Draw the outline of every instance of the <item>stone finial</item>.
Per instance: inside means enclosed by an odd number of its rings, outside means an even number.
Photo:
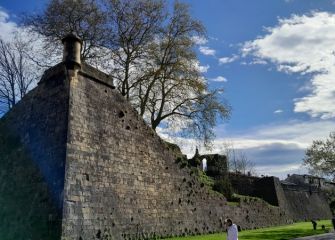
[[[199,151],[197,146],[196,149],[194,157],[199,157],[200,156]]]
[[[77,68],[81,69],[81,53],[82,41],[76,34],[72,33],[70,33],[65,36],[62,40],[63,46],[64,44],[63,55],[63,61],[68,68],[73,69]]]

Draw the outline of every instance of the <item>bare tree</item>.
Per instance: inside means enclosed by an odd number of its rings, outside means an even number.
[[[231,142],[227,142],[223,144],[223,152],[226,156],[228,161],[228,167],[229,171],[236,173],[240,173],[245,175],[249,173],[253,175],[256,175],[255,167],[255,163],[249,159],[244,151],[236,149],[233,143]]]
[[[70,31],[74,31],[84,42],[82,57],[88,61],[97,61],[97,65],[105,64],[98,56],[109,56],[112,68],[107,71],[115,78],[114,82],[121,94],[129,100],[154,130],[161,124],[179,126],[179,132],[202,140],[208,145],[214,135],[213,128],[219,118],[227,118],[231,110],[219,95],[222,89],[210,90],[197,66],[198,61],[193,40],[195,36],[203,36],[205,32],[203,25],[198,21],[191,17],[188,5],[176,1],[171,12],[166,0],[103,0],[99,1],[87,0],[51,0],[43,13],[26,17],[26,24],[30,25],[33,30],[45,35],[50,40],[57,41]]]
[[[196,65],[197,57],[194,51],[194,43],[191,39],[195,36],[200,36],[204,34],[204,29],[201,23],[195,20],[190,16],[188,7],[189,6],[175,1],[173,13],[168,17],[166,26],[162,27],[160,34],[156,36],[155,41],[151,41],[147,52],[148,56],[145,70],[139,81],[136,102],[139,112],[150,124],[154,131],[163,121],[171,124],[182,123],[183,132],[203,140],[207,145],[214,136],[212,129],[216,123],[217,117],[227,118],[229,114],[229,107],[218,101],[218,96],[219,90],[210,91]]]
[[[147,53],[148,44],[153,40],[158,33],[164,17],[163,16],[165,8],[162,0],[105,0],[106,5],[107,27],[108,31],[110,34],[107,39],[108,45],[112,50],[112,56],[114,63],[114,68],[112,71],[113,76],[116,81],[117,86],[122,95],[123,95],[128,99],[130,99],[133,89],[137,87],[137,85],[140,80],[137,69],[143,68],[144,63]]]
[[[1,39],[0,40],[0,112],[3,113],[12,108],[28,91],[32,87],[36,80],[37,76],[36,71],[33,70],[30,62],[26,54],[25,55],[28,45],[29,44],[25,42],[17,36],[10,44]]]
[[[235,171],[240,172],[245,175],[249,173],[251,174],[255,174],[255,166],[254,162],[253,162],[249,159],[248,158],[245,152],[241,151],[239,151],[239,155],[237,161],[237,169],[235,169]]]
[[[38,38],[43,36],[46,38],[44,50],[51,54],[56,50],[57,54],[59,54],[59,48],[58,47],[61,39],[68,33],[72,32],[78,35],[83,41],[82,53],[81,54],[83,60],[100,58],[102,52],[96,50],[100,47],[104,45],[107,31],[105,30],[106,19],[105,15],[95,0],[50,0],[45,9],[40,13],[25,16],[23,20],[25,25],[30,27],[35,32],[39,33]],[[37,63],[44,65],[42,61]]]
[[[138,91],[139,105],[139,113],[143,116],[149,107],[151,122],[154,129],[158,126],[155,123],[156,105],[160,110],[159,112],[161,116],[165,102],[165,98],[168,93],[172,93],[175,89],[188,86],[192,88],[198,87],[199,90],[205,86],[201,81],[201,77],[193,62],[197,58],[192,48],[193,44],[191,38],[193,34],[201,34],[203,30],[203,26],[199,23],[190,18],[187,7],[185,4],[175,3],[173,15],[169,18],[167,26],[163,27],[159,35],[157,35],[155,40],[150,43],[148,50],[146,64],[146,68],[140,82]],[[158,116],[158,119],[162,117]]]

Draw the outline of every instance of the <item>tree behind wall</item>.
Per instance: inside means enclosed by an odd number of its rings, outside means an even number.
[[[235,148],[233,143],[231,142],[227,142],[223,144],[223,148],[222,150],[223,154],[227,157],[228,161],[228,167],[229,171],[246,175],[247,174],[255,175],[257,174],[255,170],[255,163],[247,157],[246,153],[243,151]]]
[[[213,129],[219,119],[226,119],[229,115],[230,109],[227,103],[221,100],[222,89],[210,89],[207,84],[199,68],[199,62],[195,50],[194,36],[204,36],[204,28],[202,24],[191,16],[188,5],[176,1],[171,11],[166,0],[103,0],[99,1],[85,0],[76,1],[66,0],[51,0],[43,12],[26,17],[25,24],[50,40],[50,45],[59,44],[59,40],[67,32],[72,31],[84,40],[82,58],[88,62],[95,62],[95,66],[110,66],[105,70],[113,76],[114,83],[118,89],[133,105],[154,131],[159,126],[172,128],[176,134],[201,139],[207,146],[214,137]],[[170,136],[173,131],[169,131]]]
[[[38,76],[36,67],[29,59],[26,54],[29,48],[29,44],[23,40],[17,35],[15,39],[10,43],[0,39],[0,114],[4,113],[10,109],[27,93],[36,81]]]
[[[24,16],[23,20],[26,26],[29,26],[34,33],[38,33],[37,38],[45,37],[44,50],[48,52],[51,55],[55,54],[60,55],[61,53],[59,46],[62,39],[67,34],[72,32],[77,34],[83,41],[81,56],[82,60],[97,59],[101,58],[104,53],[103,51],[97,51],[104,43],[107,33],[105,27],[105,15],[99,7],[97,1],[93,0],[50,0],[43,11],[39,13],[27,14]],[[44,59],[38,63],[45,67]]]
[[[306,150],[305,154],[305,158],[303,159],[304,163],[309,169],[311,173],[316,175],[329,177],[335,181],[335,132],[331,132],[326,140],[314,140],[311,146]]]
[[[107,18],[106,27],[109,34],[106,39],[107,46],[111,51],[109,57],[113,59],[114,67],[110,70],[114,78],[116,86],[122,95],[129,100],[134,96],[134,89],[138,88],[138,84],[143,80],[141,76],[145,70],[148,57],[147,53],[150,43],[160,31],[166,9],[162,0],[147,0],[143,1],[133,0],[104,0],[105,9],[104,12]]]
[[[225,118],[229,116],[229,106],[219,101],[219,90],[210,90],[196,64],[198,60],[194,48],[194,41],[191,39],[195,36],[200,36],[205,32],[202,24],[190,16],[189,7],[183,3],[176,2],[172,13],[168,15],[167,21],[166,25],[162,25],[160,33],[156,35],[156,40],[151,42],[148,49],[145,72],[141,77],[135,93],[139,97],[135,98],[134,105],[138,107],[140,115],[144,117],[154,130],[163,122],[174,129],[183,128],[186,135],[195,137],[197,139],[202,139],[205,144],[210,142],[214,135],[212,130],[216,123],[218,117]]]

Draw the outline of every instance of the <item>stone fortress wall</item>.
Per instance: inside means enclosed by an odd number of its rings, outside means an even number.
[[[233,187],[237,193],[261,198],[274,206],[278,206],[286,210],[289,214],[291,219],[295,221],[303,221],[313,219],[331,219],[331,213],[324,190],[318,185],[310,183],[304,183],[293,178],[288,178],[284,181],[279,181],[279,179],[275,177],[256,177],[237,174],[230,174],[230,177]],[[295,177],[304,178],[304,175],[295,175]]]
[[[59,239],[61,234],[61,219],[62,213],[66,150],[66,145],[68,125],[68,86],[65,80],[65,65],[59,65],[61,75],[55,76],[50,75],[51,71],[47,71],[38,86],[27,94],[17,105],[0,120],[0,220],[0,239],[30,239],[34,240],[45,239]]]
[[[46,72],[39,85],[5,116],[0,122],[3,127],[0,131],[0,137],[7,138],[4,133],[10,129],[11,136],[20,147],[12,149],[11,161],[20,163],[22,158],[13,157],[23,149],[27,164],[32,166],[33,170],[25,174],[29,177],[38,176],[38,182],[21,179],[13,189],[14,193],[21,185],[30,190],[25,194],[27,199],[36,199],[24,207],[15,210],[16,216],[22,216],[26,227],[19,233],[16,228],[23,220],[15,219],[7,229],[11,234],[0,239],[28,239],[21,236],[31,236],[33,240],[52,239],[74,239],[78,240],[95,239],[144,239],[218,232],[223,231],[223,219],[230,217],[243,228],[256,228],[290,223],[302,215],[294,218],[285,201],[287,195],[276,178],[267,179],[264,183],[263,189],[269,188],[268,195],[263,197],[267,202],[259,198],[246,198],[237,204],[231,204],[222,196],[200,183],[190,168],[181,168],[176,159],[183,157],[179,150],[166,143],[146,125],[131,105],[114,88],[108,76],[85,64],[66,60]],[[18,164],[12,165],[2,159],[8,159],[8,152],[1,152],[0,169],[11,174],[12,179],[17,177],[14,173],[22,167]],[[2,181],[0,196],[12,194],[5,191],[10,185],[10,181]],[[42,228],[27,224],[39,216],[39,226],[47,226]],[[328,217],[330,213],[320,212],[319,218]],[[13,214],[1,208],[0,215]],[[20,200],[14,197],[10,199],[15,203]],[[30,213],[41,213],[37,216]]]
[[[63,236],[72,239],[73,237],[87,239],[106,235],[110,235],[117,239],[126,239],[164,237],[216,232],[223,230],[222,219],[233,216],[237,223],[245,228],[252,228],[287,223],[289,220],[282,209],[271,206],[263,201],[244,202],[237,206],[230,206],[223,196],[215,193],[201,184],[188,168],[181,168],[175,161],[181,156],[181,152],[172,149],[154,132],[148,127],[129,103],[113,88],[84,76],[79,71],[78,78],[70,83],[69,132],[67,147],[66,171],[64,197]]]

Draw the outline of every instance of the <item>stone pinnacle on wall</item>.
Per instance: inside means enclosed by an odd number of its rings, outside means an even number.
[[[81,54],[82,40],[74,33],[68,33],[62,40],[63,46],[64,44],[63,55],[63,61],[68,69],[81,69]]]

